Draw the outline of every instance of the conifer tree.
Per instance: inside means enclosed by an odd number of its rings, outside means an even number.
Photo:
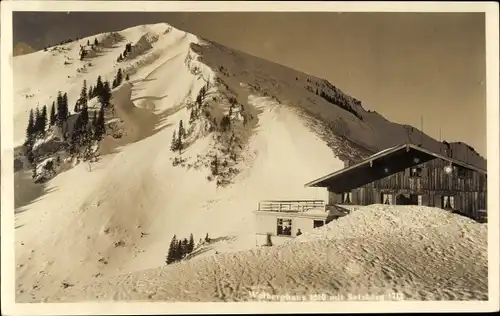
[[[90,40],[87,40],[87,46],[90,46]]]
[[[87,124],[86,127],[84,135],[83,144],[87,146],[90,146],[92,142],[93,133],[93,129],[91,124]]]
[[[190,114],[189,123],[192,124],[195,120],[196,118],[195,114],[195,110],[196,109],[192,108]]]
[[[45,104],[42,109],[41,116],[41,122],[40,124],[41,132],[44,133],[46,129],[47,123],[48,118],[47,107]]]
[[[123,75],[122,70],[120,67],[117,72],[116,78],[117,86],[121,85],[121,84],[123,80]]]
[[[180,136],[178,138],[177,136],[176,143],[175,147],[176,149],[179,153],[180,154],[182,153],[183,145],[183,143]]]
[[[94,96],[100,97],[99,96],[102,94],[104,87],[101,76],[99,75],[97,79],[96,87],[94,89]]]
[[[61,116],[63,120],[63,121],[67,121],[68,115],[69,114],[68,107],[68,98],[67,93],[64,93],[63,97],[62,110]]]
[[[81,112],[82,125],[85,132],[87,130],[87,126],[89,121],[88,110],[88,95],[86,83],[86,80],[84,80],[79,100],[79,108]]]
[[[80,95],[80,99],[79,97],[80,104],[82,107],[87,105],[88,96],[87,89],[87,84],[85,79],[83,82],[83,84],[82,89]]]
[[[181,260],[184,256],[183,248],[182,244],[182,240],[178,240],[177,242],[176,253],[176,258],[177,260]]]
[[[93,86],[89,86],[88,97],[89,100],[93,98],[94,96]]]
[[[75,153],[77,148],[77,146],[79,143],[80,136],[81,130],[81,116],[78,116],[75,122],[75,124],[71,133],[70,142],[70,153]]]
[[[178,150],[177,146],[178,144],[177,138],[176,135],[176,131],[174,131],[173,134],[172,140],[170,148],[170,150],[174,152]]]
[[[26,131],[26,136],[27,142],[31,141],[33,137],[35,128],[35,121],[33,109],[30,110],[28,125]]]
[[[50,126],[53,126],[55,124],[56,120],[55,103],[56,102],[53,102],[51,107],[50,116]]]
[[[194,249],[194,247],[195,247],[193,234],[191,232],[188,245],[188,253],[192,253]]]
[[[96,39],[98,38],[95,38],[94,43],[95,46],[98,46],[99,44],[98,40]]]
[[[179,139],[184,139],[186,135],[185,134],[185,130],[183,126],[183,122],[181,119],[179,125],[179,130],[178,135],[179,133]]]
[[[129,74],[126,74],[126,81],[129,81],[130,79]]]
[[[42,132],[41,129],[41,113],[39,107],[37,107],[35,112],[34,129],[35,134],[37,135]]]
[[[56,121],[57,119],[57,125],[60,127],[62,127],[64,121],[63,114],[64,110],[63,109],[63,97],[61,91],[58,92],[57,101],[57,116]]]
[[[95,139],[97,140],[101,140],[105,132],[105,128],[104,111],[104,106],[101,106],[97,118],[96,122],[95,135]]]
[[[84,104],[81,109],[81,113],[80,114],[82,122],[82,126],[86,127],[88,125],[89,119],[88,108],[86,104]]]
[[[80,110],[79,105],[79,101],[78,99],[75,103],[74,110],[75,113],[78,113]]]
[[[177,259],[176,253],[177,247],[177,242],[176,235],[174,235],[171,241],[168,251],[166,262],[168,264],[175,262]]]
[[[188,248],[189,250],[188,246],[189,248],[189,242],[187,238],[184,238],[182,241],[182,249],[183,257],[184,257],[189,253]]]
[[[105,107],[107,107],[110,105],[111,93],[111,89],[108,81],[107,81],[102,84],[102,89],[99,90],[98,95],[99,102]]]

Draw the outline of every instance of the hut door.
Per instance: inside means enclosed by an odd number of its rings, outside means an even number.
[[[314,220],[313,223],[313,228],[315,228],[320,227],[324,225],[324,221],[322,220]]]
[[[412,196],[408,197],[404,194],[401,193],[396,196],[396,205],[411,205],[411,197]]]

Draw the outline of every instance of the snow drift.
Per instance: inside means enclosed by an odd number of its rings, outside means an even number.
[[[127,286],[121,287],[124,293],[112,293],[107,289],[96,298],[141,298],[150,296],[165,299],[239,299],[249,283],[266,284],[275,276],[276,290],[287,284],[304,286],[304,291],[316,286],[327,289],[326,279],[331,281],[330,292],[335,288],[349,290],[368,282],[360,291],[373,289],[381,272],[349,282],[343,279],[335,281],[344,265],[339,261],[324,261],[317,270],[310,260],[327,259],[325,249],[349,248],[347,241],[311,241],[309,254],[299,243],[278,248],[249,250],[255,247],[253,210],[262,199],[325,199],[327,193],[323,189],[304,188],[304,183],[343,167],[342,158],[358,159],[381,149],[406,141],[409,135],[406,127],[389,122],[378,114],[365,111],[358,100],[346,95],[327,81],[206,41],[162,23],[135,27],[114,33],[105,33],[14,58],[15,118],[14,133],[16,145],[22,145],[30,109],[40,105],[51,105],[59,90],[67,92],[71,106],[79,96],[83,81],[93,85],[98,76],[111,81],[119,68],[131,78],[113,90],[111,104],[105,115],[107,135],[94,150],[100,153],[99,161],[83,163],[80,158],[66,163],[63,155],[64,167],[53,168],[56,147],[50,134],[36,148],[43,148],[38,166],[46,181],[42,184],[25,185],[28,163],[18,155],[16,161],[16,230],[15,234],[16,272],[16,298],[18,302],[35,302],[55,300],[69,289],[104,278],[118,277],[115,282],[133,282],[138,278],[119,275],[164,266],[169,243],[174,234],[182,238],[192,233],[197,241],[208,234],[214,241],[187,262],[145,273],[151,288],[175,281],[181,284],[154,295],[148,288],[133,294]],[[428,297],[482,296],[483,284],[467,292],[461,287],[470,284],[456,281],[448,294],[432,292],[437,280],[421,280],[424,293],[431,292]],[[220,275],[229,268],[248,276],[235,283],[237,294],[226,294]],[[388,272],[395,284],[413,284],[402,271]],[[480,255],[457,244],[457,255],[468,254],[471,260],[482,260]],[[198,297],[177,292],[183,286],[192,290],[208,290]],[[183,133],[181,150],[172,150],[171,141]],[[424,135],[423,140],[427,147],[442,147],[440,143]],[[379,248],[367,248],[366,253],[358,254],[353,260],[361,261]],[[393,254],[398,257],[397,246],[408,250],[410,239],[396,243]],[[80,60],[79,55],[82,46],[95,52]],[[250,252],[211,257],[216,252],[245,251]],[[131,54],[119,61],[127,44],[131,44]],[[296,264],[283,260],[296,251]],[[99,105],[95,98],[89,101],[89,108],[95,110]],[[414,128],[409,137],[420,139],[420,132]],[[86,295],[104,285],[98,285],[82,291]],[[89,46],[96,38],[101,44],[93,48]],[[247,270],[240,257],[251,262]],[[471,154],[479,165],[485,160]],[[267,269],[261,269],[265,262],[274,264]],[[298,268],[303,270],[299,277],[294,276]],[[388,244],[388,235],[380,242]],[[383,257],[373,265],[385,262]],[[221,268],[212,260],[220,260]],[[312,273],[305,269],[312,265]]]
[[[183,262],[160,268],[128,274],[95,282],[91,284],[61,292],[61,301],[106,300],[227,301],[267,300],[264,293],[286,299],[286,295],[311,300],[311,295],[318,294],[328,297],[340,297],[353,300],[376,300],[382,297],[386,300],[462,300],[466,299],[487,300],[487,237],[485,225],[457,216],[437,208],[375,205],[360,208],[350,214],[318,229],[313,233],[305,234],[284,245],[216,255],[208,258]]]

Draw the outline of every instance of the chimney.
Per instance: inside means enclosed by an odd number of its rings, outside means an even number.
[[[445,148],[444,153],[445,151],[445,156],[451,158],[452,158],[452,149],[450,144],[446,142],[444,143],[446,147]]]

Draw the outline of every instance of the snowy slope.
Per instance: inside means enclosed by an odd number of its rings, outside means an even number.
[[[217,301],[278,300],[282,299],[319,301],[324,296],[333,300],[465,300],[469,299],[486,300],[488,295],[486,226],[435,208],[376,205],[360,208],[351,214],[318,229],[313,233],[303,235],[284,245],[216,255],[208,258],[187,261],[164,267],[97,281],[85,286],[61,291],[61,298],[53,301],[114,300]],[[323,295],[318,298],[310,297],[315,294]]]
[[[361,157],[376,149],[404,141],[406,134],[401,134],[401,127],[364,110],[359,104],[322,80],[203,40],[165,24],[132,27],[117,33],[100,34],[40,52],[14,57],[15,121],[15,145],[23,143],[29,110],[39,105],[50,105],[59,91],[67,92],[71,111],[84,81],[93,86],[98,76],[111,81],[119,67],[131,78],[113,91],[113,110],[107,113],[107,123],[122,134],[122,138],[106,137],[100,144],[101,159],[97,162],[77,164],[42,185],[26,185],[26,171],[19,171],[16,184],[16,289],[18,301],[39,301],[59,296],[63,282],[78,286],[105,277],[116,277],[125,273],[156,268],[164,264],[170,240],[174,234],[183,238],[193,233],[196,241],[208,234],[217,241],[201,258],[217,251],[241,251],[255,247],[252,211],[262,199],[324,199],[326,192],[320,189],[304,188],[304,183],[343,167],[341,156]],[[188,131],[185,150],[180,155],[170,150],[171,139],[181,120]],[[315,87],[334,95],[341,95],[363,120],[316,95]],[[79,46],[98,38],[102,48],[81,62],[78,55]],[[209,164],[215,157],[220,160],[223,175],[216,181],[228,181],[226,186],[217,186],[215,179],[210,182]],[[132,43],[135,49],[123,62],[116,61],[127,43]],[[230,132],[220,132],[220,122],[231,113]],[[201,106],[194,104],[203,86],[209,88]],[[198,113],[195,119],[189,124],[191,111]],[[174,167],[175,159],[181,159],[180,165]],[[91,108],[97,100],[90,100]]]

